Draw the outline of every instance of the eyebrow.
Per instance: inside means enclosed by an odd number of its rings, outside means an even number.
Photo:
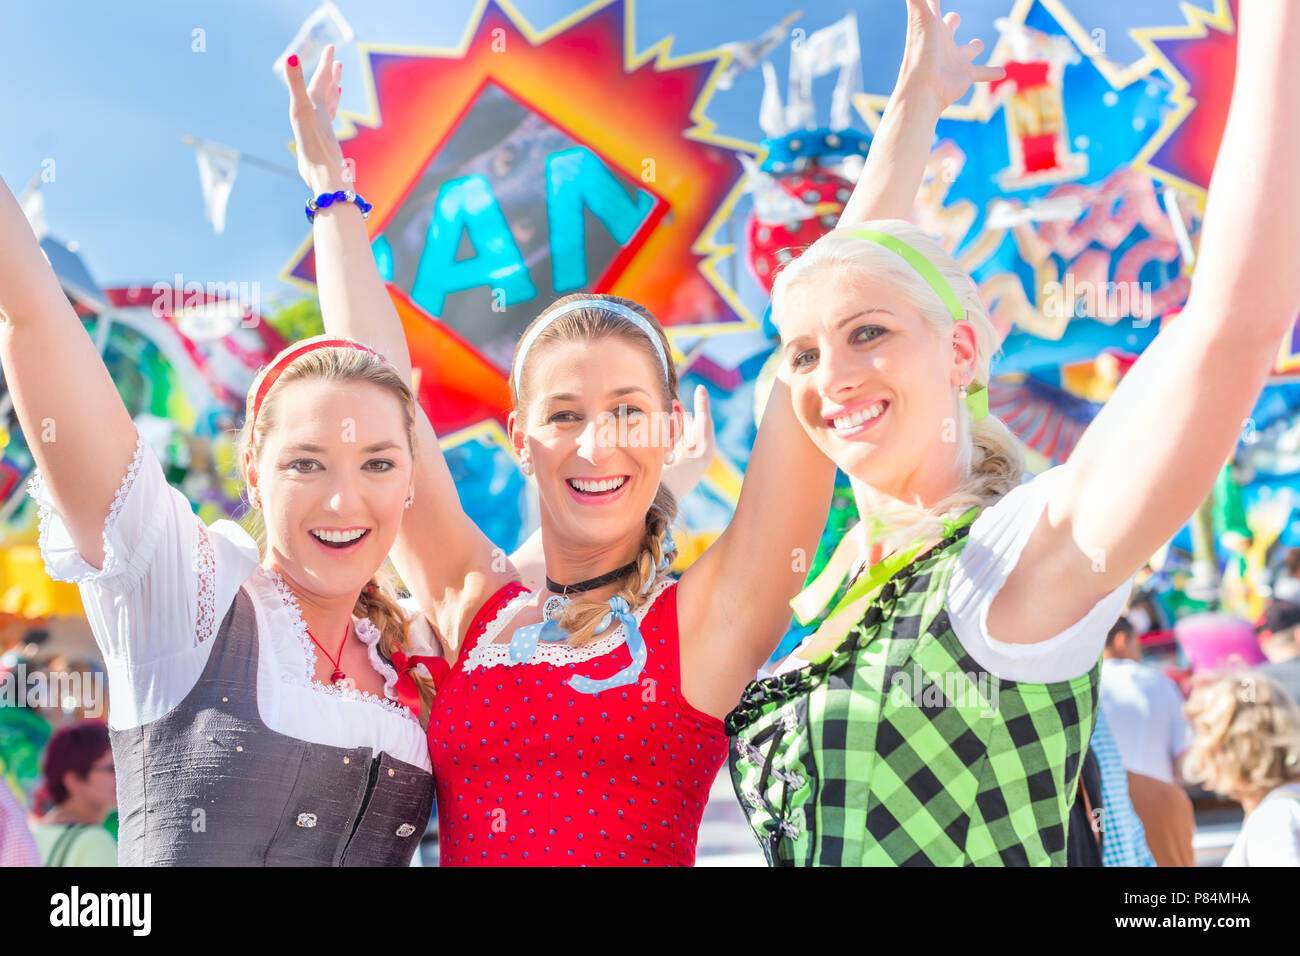
[[[649,396],[649,392],[638,386],[625,386],[613,390],[607,394],[607,398],[618,397],[637,392]],[[572,402],[577,401],[579,397],[575,394],[571,393],[556,393],[547,396],[547,401]]]
[[[362,449],[363,453],[372,453],[401,447],[396,442],[390,441],[384,441],[367,446]],[[287,447],[286,451],[301,451],[311,453],[323,453],[327,450],[319,446],[309,443],[299,443]]]
[[[877,312],[881,312],[893,316],[895,315],[890,310],[880,307],[875,307],[852,314],[842,319],[835,325],[835,329],[837,330],[855,320],[859,319]],[[808,336],[805,335],[796,337],[785,344],[783,350],[787,352],[794,346]]]

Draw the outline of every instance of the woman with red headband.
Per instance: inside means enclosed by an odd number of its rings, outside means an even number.
[[[420,417],[415,496],[393,551],[394,564],[444,641],[453,667],[439,686],[428,731],[437,782],[442,862],[462,864],[691,864],[704,801],[728,748],[721,721],[784,633],[809,554],[825,522],[835,470],[798,427],[785,382],[778,384],[759,431],[735,515],[721,537],[675,581],[667,576],[675,502],[660,482],[680,426],[676,371],[664,330],[642,306],[614,296],[578,294],[559,299],[529,326],[515,352],[510,379],[515,405],[508,424],[521,467],[537,484],[547,588],[530,592],[507,560],[464,514],[429,421]],[[295,56],[287,64],[299,169],[311,191],[319,291],[327,328],[380,347],[407,376],[411,369],[403,331],[374,263],[363,218],[370,208],[353,190],[330,122],[338,104],[339,72],[327,47],[309,87]],[[881,123],[865,172],[846,212],[850,222],[909,206],[920,182],[939,109],[997,71],[971,65],[981,45],[956,46],[949,23],[912,16],[898,96]]]
[[[40,506],[40,546],[51,577],[76,583],[109,676],[112,702],[108,719],[118,791],[121,865],[405,865],[410,861],[430,817],[433,789],[425,734],[418,716],[423,695],[416,684],[406,618],[376,579],[414,491],[414,404],[408,384],[378,354],[349,340],[325,338],[293,345],[254,380],[238,446],[250,500],[265,524],[265,549],[233,522],[201,523],[182,494],[167,484],[158,459],[137,432],[103,363],[9,191],[0,189],[0,359],[20,424],[38,468],[30,489]]]

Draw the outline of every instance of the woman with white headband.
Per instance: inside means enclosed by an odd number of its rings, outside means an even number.
[[[578,294],[559,299],[527,328],[512,362],[510,434],[523,468],[537,482],[547,589],[525,590],[514,568],[466,517],[428,421],[421,420],[415,497],[392,555],[399,572],[444,641],[451,673],[441,676],[428,732],[438,794],[441,859],[456,864],[691,864],[704,803],[728,747],[721,722],[788,627],[789,607],[826,518],[835,469],[798,426],[785,383],[778,384],[758,433],[735,516],[717,541],[675,582],[665,573],[673,552],[668,529],[677,505],[660,480],[681,425],[677,373],[663,329],[643,307],[615,296]],[[295,60],[288,67],[300,171],[314,194],[346,199],[314,217],[320,296],[327,329],[366,341],[409,371],[404,335],[374,263],[330,123],[338,99],[339,73],[327,48],[309,89]],[[863,178],[846,208],[847,221],[907,212],[920,181],[939,112],[977,81],[996,78],[1000,71],[972,65],[980,41],[958,48],[952,29],[914,0],[898,95],[878,130]]]
[[[979,401],[997,341],[973,280],[934,241],[903,221],[872,222],[831,231],[779,275],[772,296],[797,415],[812,441],[851,478],[864,524],[856,578],[819,630],[768,678],[751,684],[726,726],[735,739],[731,772],[738,794],[771,863],[783,865],[934,865],[1065,864],[1067,819],[1096,712],[1101,652],[1138,569],[1187,520],[1211,489],[1300,310],[1300,277],[1292,260],[1300,242],[1300,186],[1293,160],[1300,151],[1300,79],[1289,60],[1300,41],[1300,10],[1294,4],[1242,2],[1234,99],[1211,185],[1190,299],[1178,318],[1144,352],[1064,463],[1021,485],[1023,458],[1005,430]],[[795,604],[803,617],[814,616],[836,590],[833,577],[813,583]]]

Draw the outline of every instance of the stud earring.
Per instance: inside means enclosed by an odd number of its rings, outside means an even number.
[[[405,500],[404,505],[404,509],[409,509],[412,505],[414,500],[412,495]]]
[[[670,465],[674,463],[675,459],[675,451],[670,449],[665,456],[665,465]]]
[[[968,393],[967,388],[964,384],[959,387],[959,397],[962,402],[966,401],[968,397]]]
[[[533,473],[533,466],[530,460],[525,459],[522,462],[520,467],[522,472],[525,476],[531,476]]]

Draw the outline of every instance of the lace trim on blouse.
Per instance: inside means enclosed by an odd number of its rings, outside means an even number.
[[[278,572],[260,569],[267,575],[283,605],[288,611],[293,634],[303,651],[301,675],[293,682],[327,696],[365,701],[418,723],[418,718],[394,700],[380,698],[359,688],[347,689],[325,684],[314,677],[317,656],[315,645],[309,634],[296,599]],[[373,666],[377,662],[378,629],[367,619],[363,622],[354,618],[354,625],[358,635],[368,647],[368,653]],[[396,671],[380,661],[377,668],[385,677],[385,694],[396,684]]]
[[[101,569],[90,568],[67,579],[71,583],[79,583],[110,574],[115,570],[116,559],[111,542],[111,536],[128,495],[141,466],[145,443],[137,430],[137,439],[132,459],[111,504],[103,529],[103,561]],[[38,545],[42,554],[47,553],[48,527],[51,509],[46,501],[44,476],[37,468],[28,481],[28,494],[38,501]]]
[[[197,528],[194,556],[194,570],[197,582],[196,645],[214,637],[217,627],[215,608],[216,568],[215,552],[205,525],[196,518]]]
[[[367,645],[369,659],[372,666],[385,677],[384,692],[387,699],[397,700],[395,689],[398,674],[395,669],[380,653],[379,646],[382,631],[368,618],[353,619],[358,638]]]
[[[467,656],[464,669],[467,673],[475,669],[512,665],[509,656],[509,642],[498,642],[497,638],[535,592],[524,591],[503,606],[486,626],[484,632]],[[540,642],[528,664],[544,663],[560,666],[578,663],[600,657],[612,652],[625,642],[624,627],[620,623],[609,632],[583,646],[575,646],[561,642],[552,643]],[[633,615],[640,625],[659,597],[676,580],[664,574],[652,586],[646,601]]]

